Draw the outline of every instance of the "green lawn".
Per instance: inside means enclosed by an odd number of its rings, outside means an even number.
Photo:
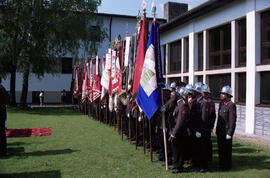
[[[69,109],[53,109],[43,108],[30,111],[25,111],[10,109],[8,113],[8,128],[25,128],[52,127],[52,136],[13,138],[8,138],[8,151],[11,155],[4,159],[0,159],[0,177],[69,177],[161,177],[246,177],[259,178],[270,177],[270,151],[263,148],[259,148],[236,141],[234,141],[233,148],[233,169],[228,172],[217,172],[216,168],[218,163],[217,156],[216,143],[214,140],[214,158],[213,162],[210,166],[210,172],[204,173],[198,173],[195,171],[191,171],[176,175],[173,175],[170,170],[166,172],[162,162],[157,162],[151,163],[149,159],[149,154],[143,154],[143,150],[140,146],[137,151],[134,145],[122,140],[118,133],[113,128],[88,118],[88,117],[80,114]]]

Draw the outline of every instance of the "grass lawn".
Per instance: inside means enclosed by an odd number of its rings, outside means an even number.
[[[4,159],[0,159],[0,177],[57,177],[121,177],[216,177],[240,177],[265,178],[270,177],[270,151],[264,148],[255,147],[251,145],[241,143],[240,141],[234,140],[233,147],[233,169],[228,172],[217,172],[216,166],[218,162],[216,141],[214,141],[214,159],[210,166],[210,172],[204,173],[198,173],[195,171],[185,172],[181,174],[173,175],[170,170],[166,172],[162,162],[150,162],[149,154],[143,154],[143,147],[136,150],[134,145],[122,140],[118,133],[113,128],[93,120],[70,109],[54,108],[43,108],[30,111],[25,111],[10,109],[8,113],[8,128],[27,128],[52,127],[52,135],[50,136],[15,138],[8,138],[8,151],[10,155]]]

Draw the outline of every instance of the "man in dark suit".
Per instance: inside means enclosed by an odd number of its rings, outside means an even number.
[[[7,94],[6,90],[2,84],[1,83],[1,76],[0,79],[0,156],[5,156],[7,153],[7,145],[5,128],[5,124],[7,115],[6,111],[7,99]]]
[[[232,93],[230,86],[224,86],[221,91],[220,94],[221,101],[219,107],[218,114],[218,118],[216,130],[217,138],[218,142],[219,164],[219,169],[222,171],[226,171],[232,168],[232,139],[236,126],[236,105],[231,101]]]
[[[210,106],[206,99],[203,98],[201,94],[202,94],[202,83],[198,82],[199,83],[195,83],[193,90],[194,94],[193,95],[195,96],[194,101],[191,107],[190,115],[189,128],[194,139],[194,144],[192,145],[193,149],[193,155],[192,162],[193,166],[197,166],[200,168],[200,172],[206,172],[208,169],[208,144],[207,146],[209,127],[209,116]]]
[[[212,160],[212,155],[213,151],[212,146],[211,133],[214,127],[215,122],[216,120],[216,116],[215,105],[212,98],[211,98],[210,94],[211,94],[209,86],[206,84],[204,84],[202,88],[202,95],[204,99],[206,99],[210,106],[209,117],[209,129],[210,129],[208,133],[207,132],[208,142],[208,161],[211,162]]]
[[[172,172],[176,174],[183,171],[184,156],[185,152],[185,138],[187,134],[187,130],[186,125],[189,113],[189,109],[187,99],[187,93],[188,95],[187,88],[183,87],[179,89],[178,90],[179,96],[180,96],[177,101],[177,105],[174,111],[173,115],[176,123],[173,129],[172,130],[171,135],[169,139],[172,143],[174,162],[174,169],[176,169]]]

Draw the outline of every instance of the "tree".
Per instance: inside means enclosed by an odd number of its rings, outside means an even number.
[[[72,52],[76,51],[80,48],[86,49],[90,54],[97,50],[98,45],[106,36],[102,22],[96,15],[98,5],[102,2],[98,0],[71,0],[67,1],[59,0],[6,0],[1,2],[1,9],[0,23],[6,25],[1,25],[0,34],[0,40],[6,42],[0,45],[2,51],[1,56],[3,59],[0,63],[0,69],[8,64],[9,67],[2,71],[2,75],[6,76],[9,72],[12,78],[13,74],[16,78],[16,71],[23,73],[23,86],[21,98],[21,104],[25,106],[28,90],[28,81],[29,75],[32,71],[37,77],[43,77],[44,73],[51,73],[55,72],[55,65],[59,57],[64,55],[68,52]],[[15,97],[15,78],[10,80],[11,84],[14,82],[14,92],[11,86],[11,95]],[[11,98],[11,103],[14,102]]]

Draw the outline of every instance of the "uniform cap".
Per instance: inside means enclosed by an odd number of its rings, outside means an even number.
[[[220,92],[220,93],[224,93],[229,95],[232,96],[232,90],[230,86],[228,85],[224,86],[223,86]]]
[[[195,83],[193,90],[199,93],[202,93],[202,88],[203,84],[200,82],[196,82],[198,83]]]
[[[207,84],[203,84],[202,88],[202,92],[205,93],[212,93],[210,92],[210,88]]]
[[[177,90],[177,91],[182,98],[185,99],[187,98],[188,93],[188,89],[184,88],[186,87],[182,87]]]
[[[170,88],[176,88],[176,83],[174,82],[172,82],[170,86]]]
[[[186,87],[187,91],[188,89],[188,94],[192,94],[193,87],[192,84],[187,84]]]

